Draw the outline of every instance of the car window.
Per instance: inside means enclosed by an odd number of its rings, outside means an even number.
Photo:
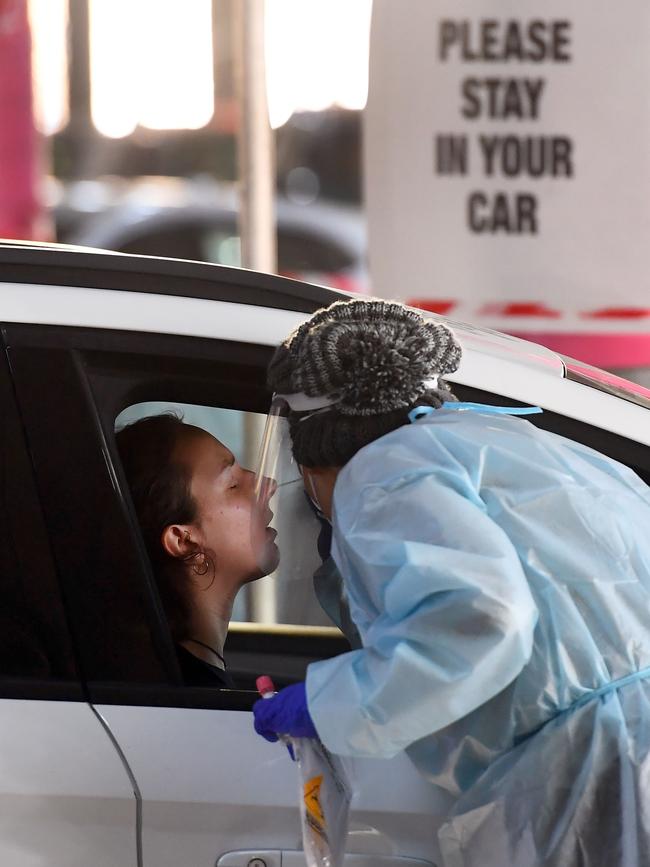
[[[205,430],[228,447],[242,466],[255,469],[262,435],[266,418],[264,414],[220,407],[201,406],[183,403],[168,403],[159,401],[138,403],[123,410],[115,420],[116,432],[139,419],[164,414],[171,414],[189,424]],[[275,573],[244,587],[236,599],[232,619],[234,623],[243,624],[263,623],[276,626],[331,627],[332,623],[321,607],[314,592],[313,582],[306,576],[304,581],[284,583],[280,567]],[[314,568],[321,564],[315,551]]]
[[[275,572],[245,585],[236,596],[232,611],[226,657],[229,671],[239,687],[253,688],[255,679],[260,673],[260,650],[265,649],[264,670],[280,683],[290,682],[304,675],[304,661],[300,647],[320,644],[328,656],[334,651],[347,649],[347,644],[319,604],[311,575],[305,573],[304,580],[287,582],[283,578],[282,563]],[[264,414],[229,408],[175,402],[149,401],[131,405],[120,412],[115,421],[116,433],[143,419],[168,415],[208,432],[230,450],[242,467],[254,469],[258,457],[260,441],[266,419]],[[208,596],[216,592],[211,583],[206,579],[205,603],[209,605]],[[315,550],[312,573],[321,562]],[[194,597],[201,600],[203,594],[199,593]],[[156,567],[152,564],[153,573],[156,578]]]
[[[308,662],[346,650],[349,646],[338,629],[331,622],[317,601],[309,574],[302,582],[283,583],[279,572],[245,585],[235,600],[227,643],[228,665],[238,687],[252,688],[262,666],[279,684],[288,683],[303,676]],[[170,395],[194,394],[202,398],[202,403],[189,403],[183,400],[141,401],[123,408],[113,422],[116,431],[142,418],[168,413],[206,431],[228,447],[242,466],[254,470],[266,418],[265,413],[237,408],[231,404],[250,405],[252,396],[247,399],[244,385],[246,377],[234,361],[239,350],[233,344],[222,350],[231,363],[216,365],[212,370],[196,371],[195,376],[179,377],[177,382],[162,385],[151,383],[152,394],[160,394],[162,388]],[[248,372],[252,390],[265,407],[270,399],[263,387],[265,365]],[[321,564],[315,551],[314,565]],[[181,366],[178,358],[174,366],[177,371]],[[265,359],[270,350],[263,349]]]
[[[49,529],[90,696],[96,703],[156,703],[240,709],[251,705],[254,695],[188,685],[179,666],[178,653],[137,517],[115,437],[115,426],[165,408],[178,410],[198,425],[221,436],[250,465],[270,400],[263,381],[272,349],[249,344],[165,335],[112,332],[90,329],[9,326],[12,356],[19,392],[25,396],[26,418]],[[345,651],[349,646],[338,630],[330,625],[312,596],[309,579],[304,583],[304,597],[281,588],[276,592],[273,579],[268,578],[266,590],[245,591],[236,606],[226,645],[226,659],[237,690],[254,690],[256,676],[268,672],[280,686],[303,677],[308,663]],[[269,619],[259,595],[272,599],[273,617]]]
[[[42,698],[48,696],[47,683],[75,685],[72,691],[63,690],[60,697],[81,698],[76,686],[77,674],[61,598],[57,574],[53,563],[21,422],[3,352],[0,360],[0,549],[0,694]],[[43,686],[37,690],[35,682],[42,682]],[[15,691],[22,680],[22,689]]]

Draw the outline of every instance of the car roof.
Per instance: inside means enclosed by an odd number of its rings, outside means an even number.
[[[234,302],[309,313],[346,295],[336,290],[270,274],[259,273],[246,269],[178,259],[171,259],[50,243],[0,240],[0,278],[4,282],[30,283],[45,285],[118,290],[141,293]]]

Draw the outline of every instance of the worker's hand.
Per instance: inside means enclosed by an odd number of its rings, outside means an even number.
[[[253,707],[255,731],[270,742],[278,741],[278,734],[284,734],[294,737],[318,737],[317,733],[309,713],[304,681],[291,685],[281,690],[274,697],[258,700]]]

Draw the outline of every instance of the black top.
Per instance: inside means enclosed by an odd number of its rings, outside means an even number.
[[[176,651],[185,686],[193,686],[236,689],[235,683],[228,672],[210,664],[194,655],[181,645],[176,645]]]

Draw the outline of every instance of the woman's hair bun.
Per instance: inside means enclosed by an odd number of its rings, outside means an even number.
[[[339,398],[337,409],[341,414],[353,416],[382,414],[411,405],[428,390],[423,381],[454,372],[460,363],[461,349],[452,332],[447,326],[430,320],[396,302],[360,299],[348,302],[338,302],[317,313],[296,331],[278,351],[269,369],[269,384],[277,391],[303,392],[312,396],[336,394]]]

